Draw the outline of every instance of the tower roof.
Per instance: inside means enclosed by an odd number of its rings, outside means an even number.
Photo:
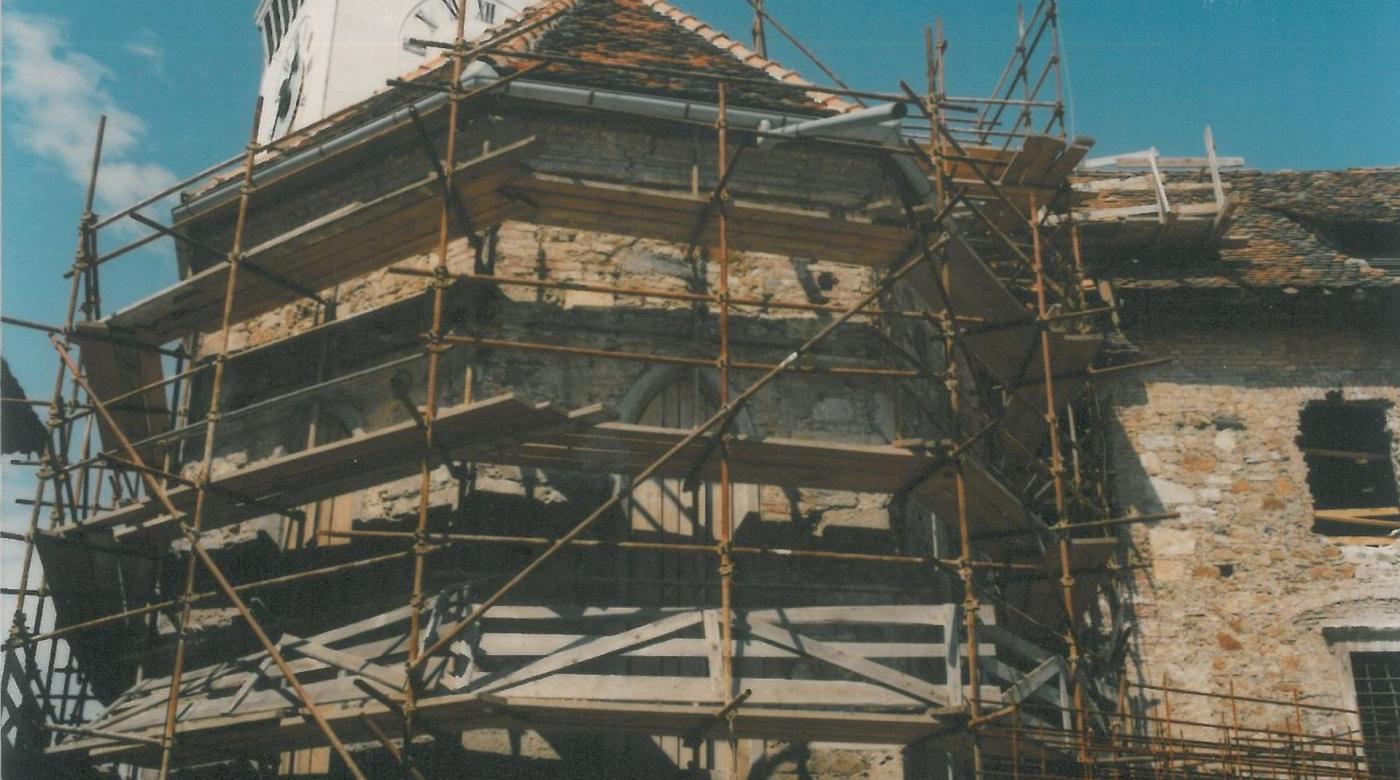
[[[712,102],[718,99],[714,75],[737,79],[727,87],[727,99],[736,105],[789,112],[827,114],[853,109],[849,102],[814,87],[795,72],[755,52],[699,18],[662,0],[548,0],[524,11],[492,34],[548,21],[503,45],[503,49],[568,58],[576,62],[552,62],[533,79]],[[516,69],[533,61],[499,54],[491,58],[504,69]],[[673,74],[627,69],[639,67],[677,72]],[[772,86],[750,80],[772,80]],[[685,72],[702,74],[687,78]]]
[[[663,0],[543,0],[506,19],[469,45],[523,32],[502,42],[486,59],[502,73],[511,73],[539,61],[527,55],[548,55],[556,59],[527,76],[530,80],[716,103],[718,88],[714,75],[736,79],[726,87],[727,100],[732,105],[790,114],[831,115],[859,107],[806,81],[794,71],[760,55],[705,22]],[[291,133],[280,146],[285,151],[338,134],[361,118],[378,115],[422,95],[417,91],[389,87],[328,117],[300,138]],[[429,83],[448,80],[450,58],[443,53],[402,78]]]

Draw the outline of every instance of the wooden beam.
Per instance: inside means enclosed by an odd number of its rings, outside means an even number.
[[[947,704],[944,698],[933,684],[825,643],[749,616],[746,620],[735,626],[741,631],[804,655],[821,660],[888,687],[903,694],[935,704]]]
[[[497,679],[487,681],[477,692],[497,692],[529,680],[554,673],[566,668],[629,648],[679,631],[700,622],[702,616],[699,610],[692,610],[667,617],[640,627],[616,634],[599,638],[581,645],[551,654]]]
[[[333,649],[313,641],[291,635],[285,635],[282,645],[284,651],[296,653],[319,661],[392,688],[402,688],[405,681],[404,671],[388,669],[358,655]]]

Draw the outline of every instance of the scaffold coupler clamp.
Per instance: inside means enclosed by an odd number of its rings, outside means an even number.
[[[430,283],[432,287],[439,289],[445,289],[450,287],[456,282],[456,278],[450,273],[445,265],[438,264],[433,266],[431,279]]]
[[[426,554],[431,551],[432,547],[429,533],[426,529],[415,530],[413,537],[414,541],[412,549],[415,554],[422,555]],[[411,597],[419,604],[423,603],[421,594],[415,594]]]
[[[736,566],[732,558],[733,544],[731,540],[724,540],[719,543],[718,548],[722,557],[722,561],[718,568],[718,573],[724,577],[730,577],[736,572]]]

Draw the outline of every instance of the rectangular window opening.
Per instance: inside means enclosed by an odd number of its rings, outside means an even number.
[[[1396,528],[1400,513],[1393,459],[1393,438],[1386,426],[1387,403],[1375,401],[1344,401],[1335,393],[1326,400],[1308,403],[1301,412],[1298,444],[1304,455],[1308,484],[1317,514],[1314,529],[1320,533],[1339,536],[1384,536]]]
[[[1400,652],[1352,652],[1351,657],[1352,671],[1366,759],[1371,777],[1400,777]]]

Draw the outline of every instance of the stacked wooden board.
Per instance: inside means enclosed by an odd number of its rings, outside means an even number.
[[[949,161],[945,170],[955,189],[963,189],[967,198],[981,202],[985,216],[1005,229],[1023,229],[1033,207],[1044,208],[1063,195],[1065,179],[1085,157],[1094,142],[1092,138],[1078,137],[1069,142],[1051,135],[1031,135],[1017,149],[971,146],[964,148],[966,160]],[[1072,198],[1085,197],[1070,192]]]
[[[748,483],[891,494],[904,490],[941,516],[956,516],[952,468],[938,454],[886,445],[865,445],[828,441],[735,435],[727,440],[730,467]],[[591,427],[562,430],[547,439],[527,442],[508,458],[519,466],[635,474],[684,438],[685,430],[619,423],[605,423]],[[1016,498],[981,466],[965,460],[963,468],[967,482],[970,513],[976,526],[992,532],[1026,528],[1027,520]],[[720,453],[709,436],[692,442],[656,473],[661,477],[718,480]]]
[[[1073,183],[1077,207],[1073,214],[1084,250],[1095,252],[1153,249],[1206,249],[1222,241],[1233,222],[1237,202],[1228,195],[1229,184],[1194,181],[1171,181],[1164,174],[1131,176],[1088,176],[1076,178]]]
[[[233,299],[232,321],[239,322],[305,297],[293,287],[319,292],[430,248],[437,239],[443,194],[439,178],[434,174],[366,201],[352,203],[247,250],[243,261],[262,272],[244,268],[237,275]],[[229,268],[228,263],[219,263],[108,317],[107,322],[116,329],[140,329],[161,343],[191,332],[215,332],[221,325]],[[527,138],[458,164],[454,178],[454,191],[478,230],[524,213],[523,205],[502,195],[501,188],[526,173],[522,163],[534,140]],[[453,225],[458,236],[462,226]],[[279,283],[274,276],[292,284]]]
[[[688,431],[605,421],[609,414],[599,406],[564,413],[545,403],[527,403],[510,394],[443,411],[435,423],[435,439],[456,459],[522,467],[634,475],[680,442]],[[268,506],[290,508],[412,475],[420,468],[423,437],[417,423],[406,421],[377,431],[252,464],[213,482],[206,500],[202,526],[207,530],[269,513]],[[727,442],[731,466],[749,483],[893,494],[905,490],[940,514],[955,512],[952,470],[938,454],[886,445],[862,445],[824,441],[733,436]],[[159,500],[146,500],[46,532],[57,536],[86,534],[109,528],[118,539],[154,541],[168,540],[180,535],[179,522],[166,514]],[[963,464],[971,510],[978,527],[992,532],[1025,529],[1027,520],[1015,497],[984,469],[970,461]],[[718,480],[720,450],[709,435],[693,440],[656,473],[661,477]],[[183,485],[167,491],[168,498],[181,512],[192,512],[197,491]]]
[[[809,741],[825,739],[880,744],[907,743],[951,729],[963,720],[962,646],[957,642],[957,608],[952,605],[869,605],[737,610],[730,625],[738,640],[732,691],[722,682],[720,611],[706,608],[554,607],[521,605],[493,607],[476,631],[427,668],[416,715],[440,733],[525,724],[531,728],[566,731],[610,731],[691,737],[715,734],[726,725],[714,716],[738,690],[750,691],[734,722],[742,738]],[[406,606],[309,637],[280,636],[282,652],[343,740],[373,740],[363,717],[392,733],[399,715],[385,703],[402,697]],[[235,733],[241,750],[269,752],[317,746],[323,738],[291,699],[264,652],[185,673],[177,722],[176,760],[190,760],[214,751]],[[149,741],[163,726],[169,678],[153,678],[137,684],[87,725],[98,733],[67,739],[50,752],[143,764],[159,759],[159,749]],[[424,608],[432,624],[458,619],[476,606],[457,592],[427,599]],[[686,677],[638,674],[628,663],[645,658],[689,659],[700,672]],[[900,637],[891,641],[826,640],[813,637],[854,632]],[[980,693],[993,702],[1002,696],[998,687]],[[986,643],[978,652],[995,659],[996,646]],[[780,670],[794,663],[805,671],[797,676]]]
[[[709,218],[697,236],[696,228],[710,203],[709,196],[537,173],[514,182],[506,189],[534,205],[530,220],[543,224],[622,234],[688,244],[693,238],[710,247],[718,243],[716,221]],[[914,233],[902,225],[879,224],[856,216],[737,200],[726,205],[729,220],[728,238],[731,248],[882,268],[905,256],[913,245]]]
[[[288,509],[412,475],[420,470],[424,439],[421,427],[410,420],[369,433],[314,447],[284,457],[261,461],[212,482],[206,498],[202,527],[209,530],[270,513],[268,506]],[[607,416],[602,407],[589,407],[566,414],[548,404],[523,401],[511,393],[442,412],[435,422],[436,437],[458,456],[474,460],[543,430],[558,426],[586,425]],[[180,535],[180,522],[167,514],[160,500],[152,498],[91,517],[80,524],[62,525],[45,533],[57,536],[87,534],[109,528],[119,540],[167,541]],[[166,495],[178,511],[193,512],[197,491],[188,485],[169,488]]]

